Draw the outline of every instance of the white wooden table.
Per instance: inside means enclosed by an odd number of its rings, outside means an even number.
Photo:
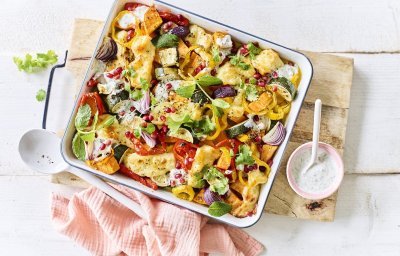
[[[168,0],[174,4],[296,49],[344,54],[355,59],[355,69],[345,153],[345,163],[348,173],[383,173],[378,175],[347,174],[340,190],[335,223],[311,222],[266,214],[257,225],[246,230],[267,247],[266,255],[400,255],[400,174],[383,174],[400,172],[400,108],[398,102],[400,94],[400,0],[373,1],[369,0],[341,0],[328,2],[323,0],[300,1],[292,0],[257,0],[249,1],[227,0]],[[1,113],[0,132],[0,255],[89,255],[86,251],[53,230],[49,217],[49,196],[51,192],[71,193],[80,190],[49,183],[48,177],[29,171],[19,158],[17,148],[19,138],[27,129],[40,128],[43,104],[35,101],[35,94],[38,88],[46,88],[49,70],[37,75],[28,75],[18,72],[12,61],[12,56],[53,49],[61,56],[67,47],[74,18],[81,17],[105,20],[112,0],[62,1],[3,0],[0,10],[0,71],[0,109]],[[60,72],[61,82],[57,81],[53,107],[62,105],[62,93],[71,82],[66,75]],[[53,115],[52,120],[63,122],[62,117]]]

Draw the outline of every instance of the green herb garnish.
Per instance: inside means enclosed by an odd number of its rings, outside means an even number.
[[[50,50],[46,52],[48,53],[38,53],[37,52],[36,57],[32,57],[32,55],[28,54],[26,54],[24,59],[19,57],[14,57],[13,60],[14,62],[17,66],[19,71],[23,71],[27,73],[35,73],[43,70],[49,66],[50,65],[54,64],[58,61],[58,57],[55,53],[54,51]]]
[[[247,44],[247,48],[249,52],[249,55],[251,59],[254,59],[256,55],[260,54],[262,50],[263,49],[259,48],[252,43],[248,43],[250,44]]]
[[[42,89],[41,89],[37,91],[36,96],[36,100],[39,102],[43,102],[41,101],[45,100],[46,96],[46,91]]]
[[[238,67],[243,70],[248,70],[250,67],[250,65],[246,63],[242,60],[242,56],[240,55],[234,55],[236,56],[232,56],[228,57],[230,58],[230,63],[234,66]]]
[[[219,63],[221,60],[220,53],[217,47],[213,47],[211,50],[212,55],[214,62],[215,62]]]
[[[257,100],[259,97],[258,93],[257,88],[255,85],[251,84],[246,84],[245,91],[245,93],[246,99],[252,102]]]
[[[148,123],[146,127],[141,127],[141,126],[135,129],[134,128],[134,133],[135,137],[140,138],[142,132],[147,132],[145,133],[152,134],[155,130],[155,125],[151,123]]]
[[[236,165],[253,165],[255,162],[254,158],[250,155],[252,155],[252,153],[249,146],[245,144],[239,146],[239,152],[235,160]]]
[[[232,210],[232,206],[231,205],[224,202],[219,201],[215,201],[209,206],[208,213],[213,216],[218,217],[220,217],[228,213]]]
[[[228,178],[226,178],[222,172],[221,172],[216,168],[212,166],[208,170],[204,176],[204,179],[208,182],[210,186],[210,190],[219,194],[219,195],[223,195],[228,191],[229,187],[228,182],[229,182]]]
[[[196,88],[196,84],[194,83],[192,83],[192,84],[184,86],[181,86],[175,90],[176,93],[181,96],[187,98],[191,98]]]
[[[78,130],[82,130],[88,126],[91,116],[91,109],[89,105],[87,104],[84,105],[79,107],[78,110],[75,120],[75,125]]]
[[[84,161],[85,159],[86,154],[85,151],[85,146],[84,142],[81,138],[78,133],[76,133],[73,139],[72,144],[72,149],[75,156],[80,160]]]
[[[164,48],[177,47],[179,43],[179,37],[173,34],[164,34],[160,36],[153,39],[152,41],[153,45],[157,48]]]
[[[170,115],[167,119],[167,125],[171,132],[172,133],[176,133],[182,124],[189,122],[191,120],[189,115],[187,114],[182,116],[174,118],[171,116]]]
[[[136,77],[137,73],[136,72],[132,67],[128,67],[128,68],[123,70],[122,72],[122,76],[126,77],[130,77],[132,78]]]

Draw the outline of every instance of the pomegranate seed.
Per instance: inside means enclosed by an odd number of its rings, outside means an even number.
[[[169,91],[172,87],[172,84],[171,83],[167,83],[166,86],[166,87]]]
[[[182,177],[182,174],[180,173],[177,173],[177,175],[176,173],[174,177],[176,178],[174,179],[178,179]]]
[[[102,143],[99,148],[100,150],[104,150],[106,148],[106,144]]]
[[[176,111],[176,110],[173,106],[171,109],[171,113],[175,113]]]
[[[167,113],[171,113],[171,108],[168,107],[163,110]]]
[[[240,54],[244,55],[248,54],[249,51],[245,48],[241,48],[240,50]]]
[[[150,115],[148,115],[148,118],[150,122],[154,120],[154,116]]]
[[[275,84],[273,87],[273,91],[276,92],[277,90],[277,86]]]
[[[266,81],[260,80],[259,80],[257,84],[258,84],[258,86],[264,87],[266,85],[265,82]]]
[[[261,78],[261,74],[260,73],[256,73],[252,76],[256,79],[260,79]]]
[[[249,173],[250,169],[249,166],[245,165],[247,166],[244,166],[244,171],[245,173]]]
[[[156,79],[152,79],[154,80],[151,80],[151,85],[154,86],[158,84],[158,81]]]
[[[125,136],[128,138],[130,138],[132,134],[130,131],[126,131],[128,132],[125,132]]]
[[[272,74],[273,79],[274,78],[278,78],[278,74],[275,70]]]
[[[145,128],[147,127],[147,122],[145,122],[140,125]]]
[[[127,41],[129,41],[134,37],[135,33],[135,31],[133,30],[129,30],[127,33],[127,38],[126,36]]]
[[[215,76],[217,73],[218,72],[214,69],[212,69],[210,73],[212,76]]]
[[[124,116],[125,115],[125,111],[123,111],[119,112],[120,117],[121,116]]]
[[[108,140],[104,143],[108,146],[109,145],[111,145],[112,141],[111,140]]]
[[[161,117],[160,115],[160,120],[164,122],[166,121],[166,117],[162,115]]]
[[[175,166],[177,170],[178,169],[181,169],[182,165],[181,167],[181,163],[177,162]]]
[[[133,106],[131,106],[130,109],[131,112],[134,112],[135,111],[135,107]]]
[[[256,114],[253,118],[254,121],[257,122],[260,120],[259,116],[257,115]]]
[[[142,117],[144,121],[149,122],[150,120],[148,115],[145,115]]]
[[[245,83],[249,83],[250,79],[249,81],[249,78],[246,78],[245,81]]]
[[[175,181],[171,181],[171,185],[173,188],[176,184],[175,183]]]
[[[111,78],[115,77],[114,76],[112,73],[108,73],[107,72],[106,77]]]
[[[169,132],[168,131],[168,128],[165,124],[162,128],[162,132],[165,133]]]
[[[181,184],[185,183],[185,179],[181,178],[179,180]]]
[[[123,70],[122,67],[120,67],[116,68],[113,72],[113,75],[116,76],[122,73]]]
[[[261,136],[256,136],[254,139],[255,142],[260,142],[261,140]]]

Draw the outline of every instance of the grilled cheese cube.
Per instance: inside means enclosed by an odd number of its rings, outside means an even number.
[[[268,49],[264,50],[252,60],[252,63],[254,67],[258,70],[260,74],[264,75],[283,66],[284,64],[277,53],[271,49]]]
[[[192,45],[198,45],[204,47],[205,50],[208,51],[212,45],[213,39],[212,35],[207,33],[204,29],[196,25],[192,25],[189,27],[190,33],[186,36],[185,40],[186,40]]]
[[[160,59],[161,64],[163,67],[167,67],[174,66],[177,64],[178,60],[178,53],[176,48],[175,47],[171,48],[163,49],[158,52]]]

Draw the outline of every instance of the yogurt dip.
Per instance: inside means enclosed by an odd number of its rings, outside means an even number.
[[[292,173],[294,180],[301,190],[308,193],[318,193],[322,192],[330,187],[334,182],[338,175],[336,163],[332,155],[331,155],[324,150],[323,149],[319,149],[317,157],[317,163],[312,166],[308,171],[304,172],[303,173],[303,169],[307,167],[311,158],[311,148],[308,148],[297,155],[295,159],[293,159],[293,166]]]
[[[288,181],[293,190],[299,195],[307,199],[318,200],[328,197],[334,193],[338,188],[343,178],[344,173],[343,164],[341,157],[334,147],[324,143],[318,142],[317,161],[308,171],[303,172],[303,170],[308,164],[311,158],[311,151],[312,143],[310,142],[302,145],[293,152],[288,161],[287,168],[287,175]]]

